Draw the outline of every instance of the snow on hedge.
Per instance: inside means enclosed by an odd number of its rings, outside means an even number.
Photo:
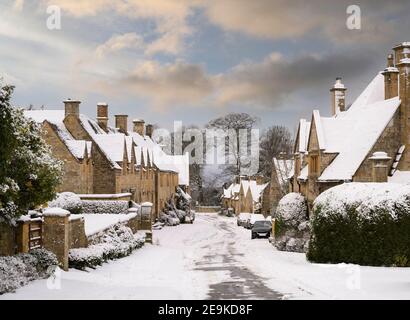
[[[127,214],[129,206],[129,202],[125,200],[112,200],[108,201],[102,200],[83,200],[82,203],[83,212],[87,214]]]
[[[7,292],[11,292],[25,285],[29,282],[37,279],[46,278],[51,275],[54,269],[49,267],[57,266],[58,264],[56,257],[54,254],[44,249],[36,249],[28,253],[11,256],[0,257],[0,295]]]
[[[108,260],[115,259],[129,255],[134,249],[142,247],[145,241],[145,237],[140,233],[134,234],[130,228],[123,225],[114,225],[100,237],[95,237],[87,248],[83,248],[71,249],[69,252],[69,266],[79,269],[84,269],[88,267],[93,268]]]
[[[410,212],[410,185],[406,184],[384,183],[346,183],[327,190],[317,197],[314,203],[314,210],[321,217],[336,215],[347,215],[346,209],[353,208],[361,218],[371,219],[376,214],[386,213],[390,214],[393,219],[397,219],[397,212]]]
[[[69,211],[70,213],[75,214],[80,214],[82,211],[82,202],[80,198],[77,194],[70,192],[64,192],[57,194],[57,197],[47,205],[51,208],[61,208]]]
[[[305,220],[307,215],[307,210],[306,201],[302,194],[298,193],[289,193],[284,196],[279,202],[276,211],[276,218],[280,219],[287,224],[296,226],[299,223]]]

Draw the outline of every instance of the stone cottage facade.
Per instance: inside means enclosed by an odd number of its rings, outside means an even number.
[[[318,109],[313,111],[310,121],[304,119],[300,120],[295,140],[294,153],[295,170],[290,180],[290,192],[301,192],[307,199],[310,209],[314,200],[319,194],[333,186],[346,182],[397,182],[410,181],[410,123],[409,119],[410,111],[410,42],[405,42],[393,48],[395,54],[389,54],[387,60],[387,67],[376,76],[348,109],[346,107],[346,89],[339,77],[331,90],[331,116],[327,117],[322,116]]]
[[[252,213],[263,212],[267,210],[263,207],[264,197],[269,197],[269,187],[270,183],[263,183],[262,177],[250,177],[238,176],[232,184],[227,188],[223,190],[223,194],[221,198],[222,206],[223,209],[233,208],[236,215],[242,212]]]
[[[26,111],[25,115],[42,124],[44,129],[46,142],[51,146],[53,154],[56,158],[64,162],[64,173],[63,181],[58,190],[59,192],[68,191],[80,194],[105,194],[132,193],[131,199],[139,203],[146,202],[153,203],[153,218],[157,217],[165,205],[166,201],[173,197],[178,186],[182,187],[183,191],[189,191],[189,161],[188,154],[182,156],[165,154],[159,145],[152,141],[153,125],[145,125],[144,120],[134,119],[132,130],[128,130],[128,115],[115,115],[115,128],[108,126],[108,105],[104,103],[97,104],[97,116],[96,121],[80,113],[80,101],[66,100],[64,104],[64,110],[42,110]]]

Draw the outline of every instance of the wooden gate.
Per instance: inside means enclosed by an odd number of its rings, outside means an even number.
[[[29,224],[29,250],[37,249],[42,247],[43,238],[42,225],[42,221],[41,219],[31,220]]]

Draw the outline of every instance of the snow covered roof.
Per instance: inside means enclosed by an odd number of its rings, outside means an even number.
[[[160,170],[178,172],[179,182],[180,185],[189,185],[189,155],[169,155],[164,152],[161,147],[148,136],[142,136],[135,132],[130,131],[126,134],[121,133],[115,128],[107,127],[107,133],[102,129],[95,120],[90,119],[87,115],[80,114],[79,119],[81,124],[84,129],[110,162],[114,168],[121,169],[120,163],[124,160],[124,155],[125,149],[127,154],[127,161],[131,161],[133,148],[134,146],[136,165],[152,166],[156,165]],[[63,123],[65,116],[65,110],[36,110],[32,111],[26,111],[25,115],[40,123],[46,120],[53,125],[57,133],[67,146],[72,154],[79,159],[83,159],[85,154],[91,155],[91,141],[79,140],[74,139]]]
[[[332,117],[321,117],[318,110],[314,110],[312,118],[315,125],[319,147],[324,153],[332,153],[337,154],[335,158],[324,170],[318,180],[321,181],[347,181],[351,180],[353,176],[391,120],[400,105],[400,101],[398,97],[387,100],[384,99],[384,77],[379,73],[359,96],[349,109]],[[307,165],[300,174],[299,179],[306,179],[308,171]]]
[[[260,199],[260,197],[265,189],[269,184],[269,183],[262,184],[258,184],[255,180],[242,179],[239,183],[233,183],[226,189],[224,189],[224,192],[223,197],[229,199],[233,198],[234,200],[239,192],[241,187],[243,188],[245,196],[247,194],[248,190],[251,192],[252,198],[254,202],[258,202]]]
[[[307,144],[309,136],[310,128],[311,123],[307,121],[304,119],[300,119],[298,131],[299,146],[299,150],[297,150],[297,152],[304,153],[307,151]]]
[[[399,183],[410,184],[410,171],[405,171],[395,170],[394,174],[390,177],[388,177],[388,182],[391,183]]]
[[[56,133],[62,141],[67,147],[71,154],[75,157],[80,160],[85,158],[85,156],[91,157],[92,142],[84,140],[76,140],[70,133],[65,126],[63,122],[65,115],[64,110],[27,110],[29,111],[24,111],[24,115],[29,118],[33,119],[36,123],[42,123],[46,121],[54,128]]]

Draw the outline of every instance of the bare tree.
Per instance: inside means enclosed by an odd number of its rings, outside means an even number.
[[[260,141],[260,163],[259,168],[261,174],[267,177],[270,177],[272,173],[273,160],[274,156],[278,158],[281,154],[285,155],[285,158],[290,156],[292,149],[293,144],[293,140],[290,132],[288,128],[283,126],[272,126],[265,131],[262,135]]]
[[[250,133],[252,128],[258,123],[259,119],[246,113],[230,113],[228,114],[210,121],[206,126],[206,128],[211,129],[220,129],[225,131],[232,130],[236,133],[236,141],[232,141],[232,139],[225,139],[225,152],[230,152],[230,156],[234,158],[236,164],[226,164],[222,166],[224,167],[223,174],[227,177],[233,178],[231,177],[237,175],[241,174],[241,169],[247,166],[248,164],[244,162],[241,157],[240,150],[240,130],[246,129],[248,135],[247,144],[248,149],[252,142],[250,138]]]

